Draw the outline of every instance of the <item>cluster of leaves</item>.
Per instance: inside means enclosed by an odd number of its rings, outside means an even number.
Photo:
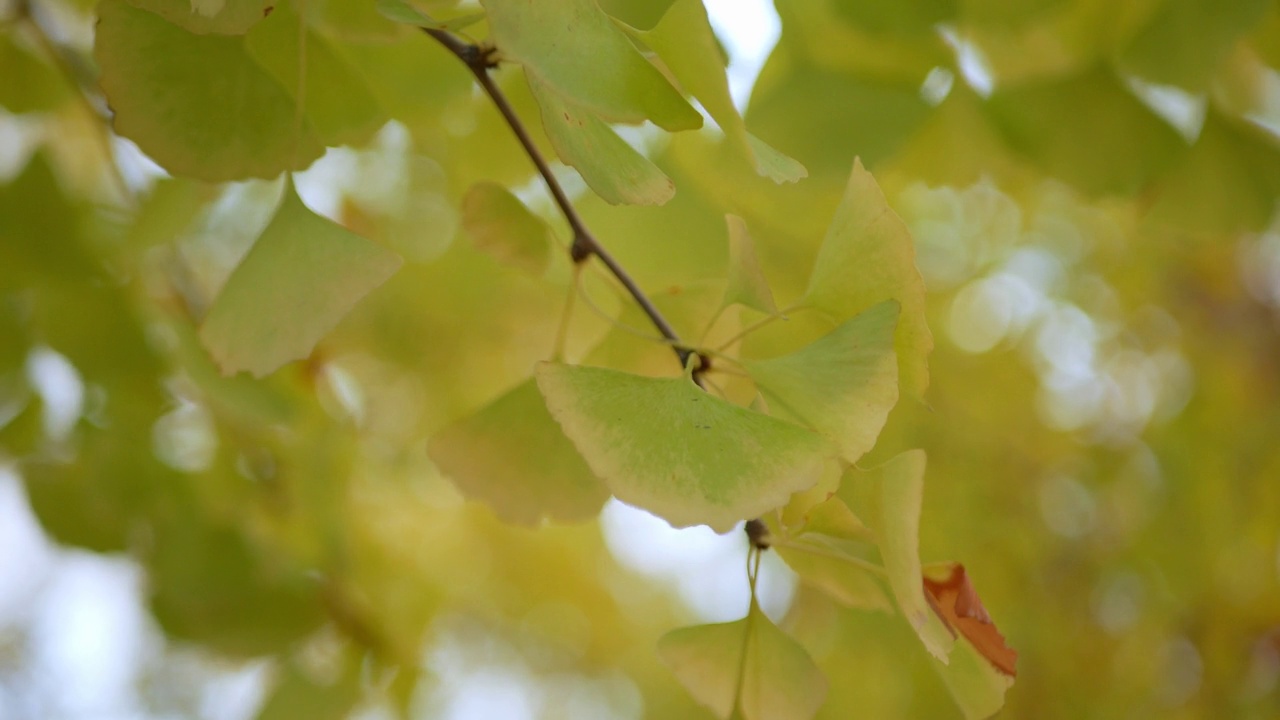
[[[3,332],[3,452],[18,459],[34,510],[57,540],[101,551],[130,550],[151,574],[153,612],[168,633],[234,656],[288,655],[327,621],[352,641],[334,684],[319,683],[292,660],[262,714],[289,713],[304,696],[338,716],[358,700],[362,656],[411,669],[431,622],[448,603],[501,602],[502,581],[445,593],[481,535],[516,532],[422,503],[409,479],[438,473],[512,525],[587,521],[613,496],[681,526],[704,524],[722,532],[755,517],[768,528],[750,552],[776,551],[808,586],[842,607],[901,614],[964,714],[983,718],[1002,707],[1015,663],[959,563],[920,563],[924,453],[881,441],[888,421],[922,404],[933,343],[911,235],[858,155],[891,187],[916,178],[960,185],[985,172],[1011,184],[1051,175],[1088,194],[1143,195],[1149,221],[1212,233],[1264,227],[1280,192],[1280,152],[1261,118],[1277,13],[1254,1],[1220,12],[1191,0],[1136,4],[1119,15],[1098,3],[778,2],[785,29],[744,119],[730,100],[720,47],[700,2],[485,1],[479,14],[439,3],[134,0],[100,0],[92,55],[115,133],[131,140],[171,176],[112,218],[75,196],[40,154],[1,193]],[[754,596],[743,620],[678,629],[660,640],[657,652],[692,698],[719,716],[811,718],[828,689],[808,651],[762,612]],[[681,288],[652,298],[680,335],[641,330],[656,318],[602,272],[589,244],[580,263],[558,241],[561,220],[517,198],[539,152],[575,169],[590,190],[567,221],[577,250],[584,219],[645,286]],[[27,15],[0,50],[49,78],[0,98],[10,112],[58,113],[91,123],[92,106],[67,102],[66,53]],[[362,147],[361,160],[385,167],[398,152],[393,193],[347,191],[333,221],[306,207],[289,177],[337,146]],[[27,366],[42,347],[67,358],[88,388],[83,419],[59,428]],[[1208,94],[1202,129],[1186,143],[1141,94],[1152,82]],[[547,529],[499,546],[513,565],[595,564]],[[466,64],[480,70],[530,131],[530,146],[518,146],[488,98],[474,95]],[[658,152],[640,153],[617,127],[647,121],[670,133]],[[992,93],[962,75],[949,44],[984,55]],[[550,599],[608,595],[594,580],[535,592]],[[917,91],[946,67],[954,86],[939,103]],[[423,28],[476,53],[465,64]],[[381,129],[392,119],[410,138],[398,146]],[[724,136],[692,132],[705,121],[693,98]],[[604,625],[621,611],[599,600]],[[472,242],[449,243],[458,227]]]

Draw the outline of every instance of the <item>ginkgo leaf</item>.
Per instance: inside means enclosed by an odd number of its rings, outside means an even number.
[[[735,622],[693,626],[670,631],[659,640],[657,651],[681,684],[699,703],[709,708],[716,717],[727,719],[737,710],[745,720],[807,720],[815,715],[826,696],[827,682],[802,646],[776,626],[753,602],[747,617]]]
[[[117,133],[136,142],[145,153],[171,173],[216,182],[253,177],[272,178],[284,170],[305,167],[323,153],[305,118],[298,117],[296,106],[274,77],[262,69],[247,52],[242,38],[192,34],[148,12],[131,7],[121,0],[104,0],[99,4],[94,56],[101,69],[100,83],[113,111],[113,126]]]
[[[561,160],[578,170],[590,188],[610,204],[662,205],[675,194],[674,184],[659,168],[619,137],[615,131],[593,114],[561,96],[530,73],[527,78],[532,92],[540,107],[545,131]]]
[[[841,604],[853,609],[894,613],[894,605],[880,577],[870,570],[868,561],[853,554],[832,539],[815,533],[806,533],[799,538],[775,545],[775,549],[802,581],[820,590]]]
[[[288,183],[282,202],[270,223],[228,279],[205,319],[199,336],[225,375],[246,370],[259,377],[290,361],[307,357],[321,337],[331,330],[358,300],[389,278],[401,264],[401,257],[309,211]]]
[[[655,51],[686,92],[696,97],[715,120],[738,151],[749,160],[759,174],[778,182],[795,182],[808,175],[803,165],[781,153],[747,132],[742,118],[733,104],[719,47],[701,0],[676,0],[653,29],[646,32],[632,31]]]
[[[744,219],[731,214],[726,216],[729,239],[729,274],[723,304],[726,308],[729,304],[738,303],[767,314],[777,314],[777,308],[772,293],[762,272],[749,234]]]
[[[387,118],[366,84],[348,64],[334,52],[325,38],[308,27],[287,3],[281,3],[268,18],[254,27],[245,37],[245,46],[251,55],[301,107],[318,140],[325,145],[357,144],[365,141],[386,122]]]
[[[837,444],[845,461],[853,463],[875,444],[876,439],[898,397],[898,368],[893,347],[895,325],[898,318],[898,303],[888,300],[841,324],[829,334],[790,354],[771,359],[742,361],[743,365],[769,402],[771,408],[823,434]]]
[[[133,7],[153,13],[173,24],[193,33],[202,34],[241,35],[270,14],[272,7],[269,0],[125,0]]]
[[[500,262],[519,268],[539,277],[544,273],[550,260],[550,228],[504,187],[495,183],[483,182],[475,185],[468,191],[462,202],[462,225],[477,247]]]
[[[921,398],[928,384],[927,358],[933,347],[933,340],[924,313],[925,301],[923,280],[916,266],[913,243],[907,227],[889,206],[878,184],[855,158],[854,167],[840,204],[819,250],[805,296],[808,303],[839,318],[846,318],[886,299],[896,299],[902,308],[895,339],[901,383],[907,393]]]
[[[383,16],[393,21],[418,27],[446,30],[459,30],[479,22],[485,18],[484,13],[473,13],[445,20],[437,20],[404,0],[376,0],[376,9]]]
[[[925,595],[922,582],[922,566],[919,556],[919,526],[926,456],[922,450],[911,450],[898,455],[883,465],[868,471],[851,470],[846,474],[839,492],[842,499],[851,504],[851,496],[860,491],[867,496],[869,509],[866,520],[876,535],[891,588],[900,610],[930,653],[944,663],[954,644],[954,636],[942,619],[933,611]]]
[[[1016,673],[1017,653],[1008,647],[977,595],[963,566],[958,563],[944,563],[925,568],[924,587],[933,602],[933,606],[948,624],[962,635],[953,649],[946,665],[934,661],[935,667],[965,716],[972,720],[989,717],[1003,706],[1005,693],[1012,686]]]
[[[544,517],[562,521],[580,521],[595,516],[610,493],[590,470],[550,414],[534,380],[530,378],[474,414],[447,427],[431,439],[428,450],[430,457],[466,496],[486,502],[503,520],[528,525],[536,524]]]
[[[819,436],[791,423],[736,406],[700,390],[687,375],[681,378],[649,378],[602,368],[541,363],[535,373],[548,408],[598,477],[602,478],[619,499],[655,513],[678,528],[702,523],[724,533],[741,519],[755,517],[786,502],[789,495],[814,484],[833,448]]]
[[[703,118],[636,49],[625,35],[593,0],[562,0],[552,3],[532,3],[527,0],[485,0],[494,43],[506,58],[520,62],[530,75],[535,75],[562,96],[608,121],[634,123],[649,119],[660,127],[671,131],[701,128]]]

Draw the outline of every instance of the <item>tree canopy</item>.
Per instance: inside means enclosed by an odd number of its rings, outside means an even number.
[[[50,637],[83,637],[37,579],[82,553],[138,571],[128,586],[146,610],[118,669],[119,712],[151,717],[732,717],[750,720],[869,717],[1274,717],[1280,710],[1280,26],[1280,5],[1264,0],[906,0],[774,0],[781,31],[745,104],[730,92],[727,43],[700,0],[14,0],[0,10],[0,522],[15,541],[0,551],[0,716],[76,716],[100,698],[59,688]],[[250,701],[226,706],[228,677],[248,678]],[[48,541],[42,568],[21,549]],[[729,549],[699,563],[697,546]]]

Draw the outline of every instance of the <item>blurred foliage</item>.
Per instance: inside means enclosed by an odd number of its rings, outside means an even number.
[[[590,269],[560,349],[554,343],[575,274],[561,249],[571,238],[502,119],[450,53],[359,0],[261,3],[230,0],[226,24],[162,0],[19,0],[0,7],[0,462],[14,465],[44,531],[61,544],[128,556],[144,567],[151,612],[176,651],[194,645],[230,662],[269,657],[273,671],[260,718],[333,717],[375,706],[431,718],[459,673],[503,673],[544,686],[542,716],[705,717],[654,649],[664,632],[698,620],[680,599],[611,555],[596,522],[520,527],[544,514],[513,506],[499,513],[460,494],[493,495],[483,478],[449,482],[427,442],[447,429],[482,453],[502,452],[481,417],[519,412],[534,364],[553,356],[674,378],[681,370],[628,300]],[[651,127],[624,135],[676,189],[663,206],[612,206],[578,184],[575,201],[587,223],[686,337],[725,340],[767,316],[749,308],[719,309],[731,256],[725,213],[741,216],[780,308],[802,297],[858,155],[913,235],[935,342],[924,397],[905,392],[863,466],[875,467],[914,447],[929,453],[918,545],[924,560],[960,560],[1021,662],[1003,717],[1280,717],[1280,46],[1280,5],[1259,0],[912,0],[776,0],[783,27],[743,116],[756,146],[720,99],[703,104],[728,126],[669,135]],[[294,180],[322,232],[368,238],[404,257],[404,265],[376,291],[328,301],[355,307],[305,357],[258,380],[220,374],[198,335],[223,287],[276,212],[284,180],[246,180],[310,166]],[[869,609],[890,605],[880,585],[852,586],[816,567],[779,623],[829,680],[819,718],[946,717],[958,711],[911,627]],[[549,263],[538,221],[494,196],[533,237],[533,249],[471,242],[464,200],[477,181],[508,187],[552,228]],[[645,113],[619,102],[609,82],[579,88],[563,67],[536,66],[537,81],[564,85],[604,138]],[[799,312],[746,336],[743,354],[768,358],[815,339],[834,324]],[[544,152],[568,154],[515,65],[494,75]],[[653,39],[668,2],[604,0],[602,10]],[[761,148],[806,166],[809,178],[781,186],[761,176]],[[552,517],[591,515],[602,498],[587,479]],[[531,462],[568,462],[533,430],[516,450]],[[673,94],[653,97],[669,127],[688,127],[690,106]],[[441,461],[452,474],[487,473],[488,456]],[[741,378],[712,373],[732,399],[751,402]],[[629,58],[633,41],[621,27],[602,51]],[[435,0],[419,9],[446,18],[474,9]],[[645,63],[630,70],[666,88]]]

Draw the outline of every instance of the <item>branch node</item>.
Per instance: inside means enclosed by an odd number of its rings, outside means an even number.
[[[770,532],[766,524],[760,518],[756,518],[747,521],[744,528],[752,547],[760,551],[768,550],[771,546],[772,540]]]

